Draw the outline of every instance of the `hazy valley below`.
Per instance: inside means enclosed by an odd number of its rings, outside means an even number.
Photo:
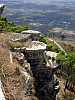
[[[40,3],[40,4],[33,2],[32,3],[23,1],[15,0],[5,0],[1,2],[0,0],[0,3],[4,3],[6,6],[5,10],[3,14],[3,15],[7,17],[8,20],[15,22],[18,24],[27,24],[32,25],[35,30],[38,30],[42,32],[47,33],[50,28],[57,27],[62,27],[66,29],[73,30],[75,30],[75,5],[74,7],[75,2],[73,1],[69,2],[71,1],[67,1],[57,0],[60,2],[49,2],[49,4],[44,4]]]

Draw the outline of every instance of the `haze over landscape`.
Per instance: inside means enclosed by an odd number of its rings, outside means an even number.
[[[71,29],[75,30],[74,28],[75,24],[75,1],[73,0],[66,0],[68,1],[62,0],[27,0],[29,1],[25,0],[2,0],[2,1],[0,0],[0,3],[2,3],[6,4],[6,8],[3,15],[7,17],[7,19],[8,19],[17,23],[18,24],[22,24],[26,23],[31,25],[36,29],[34,30],[39,30],[45,33],[46,32],[47,32],[50,27],[65,27],[67,29]]]

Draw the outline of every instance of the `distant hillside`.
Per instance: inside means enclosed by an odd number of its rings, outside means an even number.
[[[30,0],[27,2],[23,0],[24,1],[18,0],[20,1],[16,0],[4,0],[4,1],[2,0],[2,2],[0,0],[0,3],[3,3],[7,5],[6,6],[3,16],[6,16],[7,19],[11,21],[16,22],[16,24],[28,24],[33,26],[33,29],[38,30],[44,33],[47,33],[49,29],[49,28],[58,27],[62,27],[66,29],[75,30],[75,2],[73,1],[64,1],[64,2],[61,0],[58,2],[55,0],[54,2],[51,0],[50,0],[51,2],[47,4],[43,3],[42,5],[42,2],[45,2],[43,1],[42,0],[40,4],[36,3],[36,1],[31,3],[32,0],[30,2]]]

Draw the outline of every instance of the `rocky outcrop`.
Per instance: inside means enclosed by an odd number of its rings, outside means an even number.
[[[27,98],[28,97],[36,97],[36,96],[41,100],[56,100],[56,96],[59,90],[59,83],[58,81],[54,79],[54,68],[52,68],[48,66],[47,65],[46,67],[47,63],[45,56],[46,58],[45,54],[46,48],[47,45],[41,42],[37,41],[32,41],[32,42],[29,46],[29,47],[22,48],[18,48],[14,49],[13,55],[17,60],[19,62],[20,66],[18,70],[22,76],[23,80],[23,93],[22,91],[23,95]]]
[[[25,53],[28,62],[30,63],[32,72],[33,74],[33,76],[35,80],[35,88],[37,97],[41,100],[56,100],[56,96],[59,90],[59,82],[58,81],[54,79],[54,69],[50,68],[52,67],[47,67],[46,64],[44,56],[44,51],[46,50],[27,50],[27,56]]]

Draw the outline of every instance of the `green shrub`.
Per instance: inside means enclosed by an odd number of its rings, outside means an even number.
[[[31,29],[30,28],[30,26],[28,25],[17,25],[13,22],[6,21],[8,20],[4,17],[0,17],[0,31],[13,32],[19,33],[25,30]]]
[[[60,51],[60,49],[55,45],[53,41],[51,43],[48,39],[48,37],[44,36],[45,37],[41,37],[40,40],[40,41],[45,43],[46,45],[47,43],[47,50],[59,53]]]

